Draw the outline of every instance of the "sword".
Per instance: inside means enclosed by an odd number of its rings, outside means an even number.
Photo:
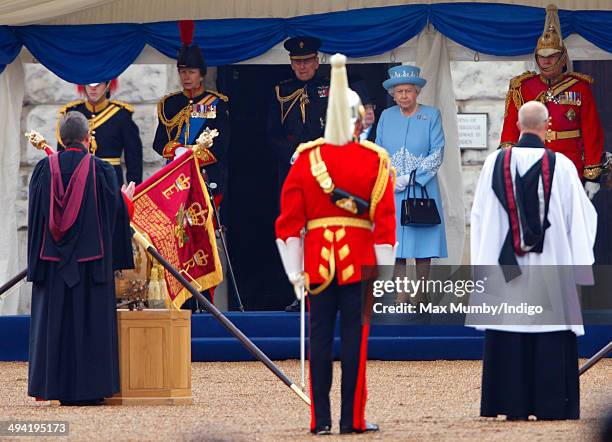
[[[299,290],[301,292],[300,301],[300,374],[301,386],[303,392],[305,389],[305,302],[306,292],[303,286],[299,285],[294,287],[297,296]]]
[[[239,292],[235,276],[231,262],[225,236],[225,227],[221,223],[220,217],[213,196],[212,189],[217,187],[216,183],[209,183],[207,172],[203,169],[201,170],[209,196],[210,201],[213,208],[213,213],[218,227],[217,231],[221,240],[222,247],[226,258],[228,269],[240,311],[244,313],[244,309]]]

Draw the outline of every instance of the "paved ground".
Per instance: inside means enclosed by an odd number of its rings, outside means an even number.
[[[193,363],[192,375],[195,406],[162,406],[128,407],[123,406],[79,407],[39,406],[26,395],[27,363],[0,363],[0,420],[69,420],[71,440],[194,440],[237,441],[316,440],[307,431],[309,420],[309,408],[260,363]],[[595,440],[607,407],[612,406],[612,360],[608,359],[588,371],[581,380],[582,419],[578,421],[544,422],[508,422],[501,420],[479,418],[480,379],[481,361],[461,361],[399,362],[371,361],[368,366],[369,397],[367,415],[369,420],[381,425],[381,433],[371,435],[354,435],[325,437],[326,442],[338,439],[419,441],[423,440],[530,441]],[[299,364],[295,361],[280,361],[279,366],[293,381],[299,381]],[[337,431],[339,389],[336,375],[333,392],[334,431]]]

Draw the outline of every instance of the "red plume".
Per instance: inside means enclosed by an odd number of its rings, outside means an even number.
[[[195,25],[194,20],[180,20],[179,23],[180,35],[183,46],[188,46],[192,44]]]
[[[109,91],[111,95],[117,90],[118,86],[118,80],[117,78],[110,80]]]

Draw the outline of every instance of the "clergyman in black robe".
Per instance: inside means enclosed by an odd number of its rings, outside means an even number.
[[[118,349],[114,270],[133,268],[133,261],[128,211],[112,166],[88,153],[87,119],[77,112],[69,112],[60,124],[60,132],[66,143],[66,150],[43,159],[35,166],[29,186],[28,241],[28,280],[33,283],[29,351],[29,374],[28,395],[47,400],[58,400],[65,405],[88,405],[97,403],[119,391]]]

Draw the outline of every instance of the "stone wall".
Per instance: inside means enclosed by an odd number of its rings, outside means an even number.
[[[498,147],[499,143],[505,109],[505,99],[510,78],[528,70],[534,70],[533,62],[516,61],[481,61],[477,62],[467,61],[451,63],[454,90],[459,113],[488,113],[488,149],[462,149],[462,166],[465,209],[466,207],[466,223],[469,224],[469,217],[476,185],[482,165],[487,155]]]

